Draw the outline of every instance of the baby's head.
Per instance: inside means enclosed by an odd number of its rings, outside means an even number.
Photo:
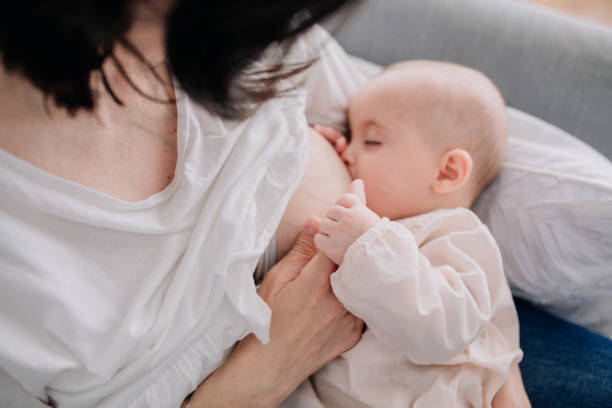
[[[429,61],[412,61],[392,65],[366,84],[350,101],[348,115],[351,132],[350,143],[342,155],[353,178],[360,178],[364,180],[368,206],[379,215],[397,219],[424,213],[440,208],[469,207],[481,192],[499,172],[506,145],[506,117],[504,100],[495,85],[481,73],[472,69],[454,64]]]

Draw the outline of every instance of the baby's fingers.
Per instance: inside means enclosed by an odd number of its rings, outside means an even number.
[[[335,141],[337,142],[335,144],[336,152],[340,155],[342,155],[346,149],[348,144],[347,140],[344,136]]]
[[[328,218],[324,218],[320,223],[319,228],[319,232],[327,236],[332,235],[336,227],[337,222],[332,220]]]
[[[330,259],[332,259],[331,253],[333,244],[331,241],[330,237],[320,232],[314,236],[314,243],[317,248]]]
[[[317,233],[314,238],[314,242],[316,247],[324,254],[335,263],[339,265],[342,262],[343,252],[339,253],[337,243],[335,243],[333,239],[326,235],[322,233]]]
[[[346,138],[343,133],[333,128],[328,126],[318,125],[314,125],[313,128],[316,131],[326,138],[331,143],[336,146],[338,141],[343,139],[346,144]]]
[[[327,212],[326,217],[334,221],[339,221],[346,215],[347,211],[348,211],[346,207],[339,205],[335,205]]]
[[[366,203],[366,198],[363,180],[361,179],[355,179],[351,184],[349,189],[350,193],[351,193],[357,196],[361,202],[365,205]]]
[[[321,251],[325,253],[328,246],[329,241],[329,237],[323,233],[319,232],[314,237],[314,243],[317,248]]]
[[[352,193],[344,193],[335,203],[336,206],[340,206],[348,208],[351,208],[362,204],[362,202],[360,198],[356,195]]]

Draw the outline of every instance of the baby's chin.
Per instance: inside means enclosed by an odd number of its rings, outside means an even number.
[[[407,218],[418,215],[422,213],[415,209],[407,208],[403,206],[394,206],[395,202],[387,199],[383,198],[381,203],[375,200],[368,201],[366,197],[366,203],[369,209],[376,213],[380,218],[385,217],[393,221],[402,219]]]
[[[381,208],[381,207],[376,201],[370,200],[368,199],[367,190],[366,192],[366,206],[380,217],[386,217],[391,219],[391,217],[389,217],[388,208]]]

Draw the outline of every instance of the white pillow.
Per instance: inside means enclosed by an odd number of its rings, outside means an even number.
[[[509,128],[508,149],[500,175],[475,203],[473,209],[493,233],[501,250],[506,274],[514,294],[544,306],[554,313],[612,338],[612,163],[596,151],[567,133],[541,120],[512,108],[508,108]]]

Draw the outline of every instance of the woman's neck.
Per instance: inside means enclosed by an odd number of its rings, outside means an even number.
[[[166,63],[165,42],[165,17],[174,0],[155,0],[145,2],[137,2],[132,26],[125,36],[127,43],[131,44],[144,59],[141,59],[121,44],[116,44],[112,52],[130,80],[128,81],[116,64],[112,57],[107,58],[101,68],[112,90],[127,107],[132,99],[139,100],[142,93],[158,100],[168,100],[173,98],[173,89],[172,78]],[[7,104],[2,103],[2,107],[9,107],[13,110],[26,111],[32,114],[45,114],[61,120],[67,116],[64,109],[55,105],[51,99],[45,98],[42,92],[21,75],[17,73],[8,73],[0,62],[0,97],[5,97]],[[100,71],[94,71],[91,76],[90,85],[93,91],[97,107],[116,102],[105,88]],[[135,90],[130,82],[136,85],[140,92]],[[150,67],[155,68],[155,74],[151,72]],[[79,110],[77,116],[86,111]]]
[[[99,71],[92,73],[91,84],[95,100],[95,110],[90,112],[81,109],[73,116],[55,104],[20,74],[6,72],[0,67],[0,138],[0,147],[40,168],[56,175],[128,201],[141,200],[161,190],[172,180],[177,157],[176,148],[176,103],[159,103],[153,99],[171,101],[174,97],[171,75],[165,63],[163,19],[148,11],[137,11],[134,25],[126,37],[157,72],[156,76],[143,61],[120,45],[116,46],[113,52],[130,79],[140,92],[123,75],[112,59],[108,58],[102,67],[110,88],[123,105],[118,104],[106,89]]]

